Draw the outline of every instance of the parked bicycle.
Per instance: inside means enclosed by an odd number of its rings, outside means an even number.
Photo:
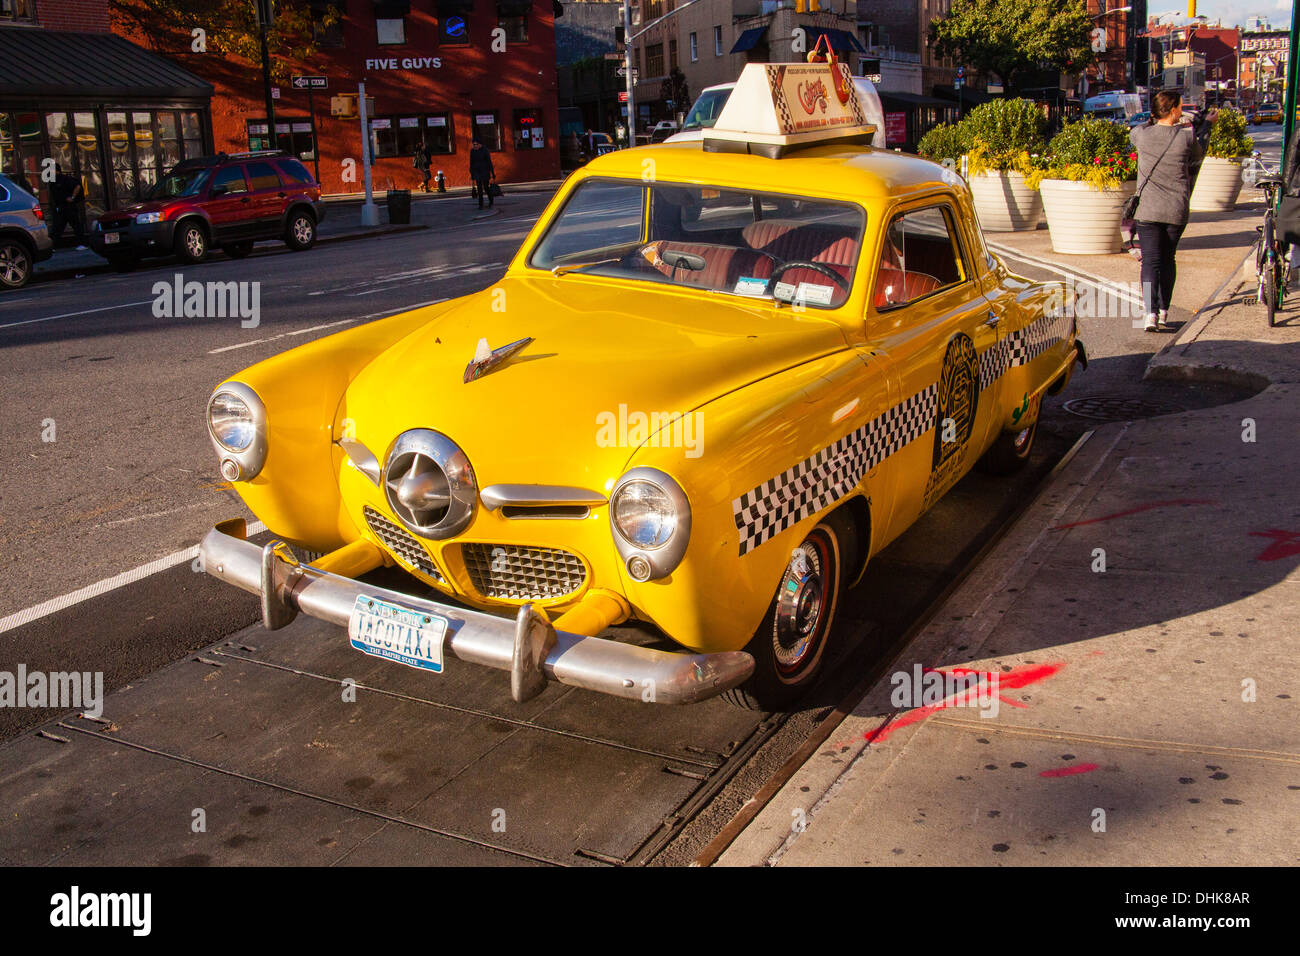
[[[1264,190],[1266,203],[1263,224],[1256,227],[1259,234],[1256,246],[1256,266],[1258,285],[1256,301],[1266,306],[1269,327],[1276,326],[1276,312],[1282,308],[1286,294],[1287,280],[1291,273],[1291,245],[1279,237],[1277,226],[1277,211],[1285,184],[1278,174],[1278,170],[1269,168],[1257,150],[1249,159],[1243,162],[1242,176],[1243,184]]]

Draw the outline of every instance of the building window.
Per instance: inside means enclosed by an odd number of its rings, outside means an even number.
[[[535,109],[515,109],[514,116],[515,149],[520,150],[545,149],[545,131],[542,119],[542,110]]]
[[[499,119],[496,111],[482,111],[472,113],[472,136],[478,140],[490,151],[502,151],[502,140]]]
[[[0,0],[0,21],[32,23],[36,23],[35,3],[31,0]]]
[[[698,42],[697,35],[694,31],[689,34],[689,44],[690,62],[698,62]]]
[[[396,18],[394,19],[376,19],[377,43],[381,45],[400,45],[405,44],[405,18]]]
[[[528,15],[532,7],[532,0],[498,0],[497,4],[498,20],[498,26],[505,31],[507,43],[528,43]]]
[[[425,117],[425,130],[426,142],[432,154],[449,154],[454,151],[454,147],[450,114],[446,113],[429,115]]]
[[[472,0],[437,0],[436,11],[439,22],[439,44],[461,45],[470,43],[467,16],[472,12],[473,4]]]
[[[312,24],[312,36],[314,44],[321,48],[342,48],[344,44],[343,23],[342,13],[347,0],[311,0],[310,9]]]
[[[713,27],[715,56],[719,56],[723,55],[722,27],[719,25]]]
[[[664,51],[662,43],[648,44],[645,49],[646,57],[646,74],[647,78],[665,75],[664,64]]]

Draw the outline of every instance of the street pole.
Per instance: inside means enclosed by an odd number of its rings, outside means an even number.
[[[635,108],[635,96],[634,91],[635,81],[632,62],[633,40],[630,0],[623,0],[623,14],[625,45],[624,67],[626,75],[626,83],[628,118],[628,147],[636,147],[635,122],[636,117]]]
[[[268,31],[272,14],[271,0],[255,0],[259,29],[260,49],[264,87],[264,95],[267,114],[267,125],[269,148],[273,149],[277,148],[278,140],[276,129],[274,105],[271,82],[271,70],[268,40]]]
[[[373,201],[371,167],[371,145],[368,125],[367,110],[364,79],[358,83],[358,100],[362,139],[362,153],[364,188],[364,200],[361,210],[361,226],[376,226],[380,223],[377,206]]]

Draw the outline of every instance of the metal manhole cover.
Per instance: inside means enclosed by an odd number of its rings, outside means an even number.
[[[1183,407],[1171,402],[1137,398],[1127,398],[1108,396],[1095,396],[1070,400],[1063,403],[1062,408],[1074,415],[1092,420],[1105,421],[1124,421],[1152,417],[1186,411]]]

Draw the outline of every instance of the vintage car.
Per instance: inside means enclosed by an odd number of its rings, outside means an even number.
[[[986,248],[968,190],[956,173],[918,158],[863,145],[872,136],[843,66],[811,63],[749,66],[705,141],[622,150],[595,159],[565,181],[495,287],[329,336],[259,363],[217,386],[208,403],[208,426],[223,476],[276,536],[263,547],[245,540],[243,519],[225,522],[206,536],[201,549],[207,573],[260,596],[265,626],[283,627],[300,611],[343,627],[357,650],[438,674],[450,658],[509,671],[514,699],[527,700],[552,680],[638,701],[681,704],[723,694],[738,704],[766,709],[788,706],[818,677],[844,591],[864,575],[872,557],[907,528],[976,464],[1009,473],[1030,456],[1042,395],[1063,389],[1084,354],[1071,309],[1055,287],[1016,276]],[[680,649],[639,646],[600,635],[632,618],[651,625]],[[401,592],[358,580],[366,571],[397,564],[424,585]]]

